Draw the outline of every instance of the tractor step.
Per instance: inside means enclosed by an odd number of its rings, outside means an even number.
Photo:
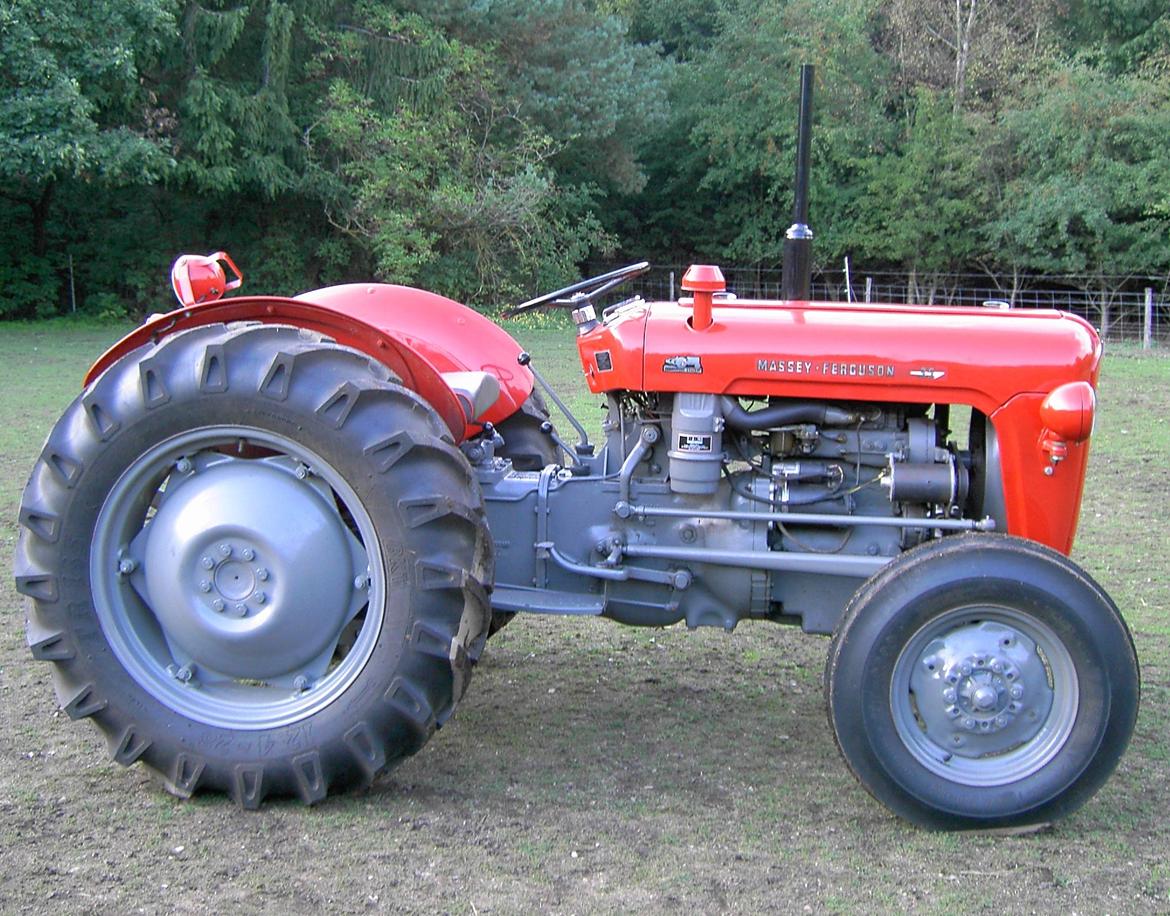
[[[605,596],[583,594],[549,590],[496,585],[491,595],[493,611],[514,612],[518,611],[565,615],[594,616],[603,614],[606,603]]]

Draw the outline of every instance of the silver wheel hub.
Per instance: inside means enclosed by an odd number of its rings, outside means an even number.
[[[267,680],[297,671],[319,675],[327,665],[339,632],[364,601],[364,593],[354,589],[355,578],[367,568],[365,551],[340,518],[331,494],[310,476],[298,477],[296,464],[285,458],[244,461],[212,455],[199,458],[189,473],[172,475],[153,519],[133,541],[131,555],[141,559],[139,573],[131,581],[159,621],[176,658],[190,661],[198,669],[231,677]]]
[[[930,735],[944,740],[955,753],[971,757],[1003,752],[1037,734],[1052,705],[1053,693],[1048,684],[1046,668],[1034,642],[1016,629],[998,622],[986,621],[958,628],[926,644],[910,681],[920,714]]]
[[[386,583],[377,527],[362,501],[338,469],[298,441],[255,427],[220,425],[189,430],[149,447],[127,468],[110,489],[95,524],[89,571],[97,619],[112,649],[130,676],[156,699],[190,720],[233,729],[267,729],[302,721],[342,696],[366,666],[378,645],[386,608]]]
[[[1066,741],[1076,720],[1078,698],[1076,669],[1066,649],[1052,630],[1028,614],[1011,607],[956,608],[935,618],[910,639],[895,665],[890,700],[895,726],[907,749],[923,766],[943,778],[966,785],[1004,785],[1034,773],[1052,759]]]

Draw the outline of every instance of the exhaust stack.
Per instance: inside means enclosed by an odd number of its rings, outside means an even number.
[[[811,252],[813,233],[808,224],[808,200],[814,67],[809,63],[801,66],[801,74],[794,202],[794,221],[787,231],[783,250],[782,297],[787,300],[808,300],[810,296],[811,274]]]

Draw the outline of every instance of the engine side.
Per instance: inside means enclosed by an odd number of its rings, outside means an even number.
[[[947,444],[947,408],[770,399],[750,404],[708,393],[624,393],[608,396],[604,449],[568,468],[550,466],[539,472],[516,472],[484,439],[470,447],[484,493],[497,553],[495,610],[602,615],[630,624],[734,627],[741,618],[766,618],[798,623],[810,632],[831,632],[846,601],[860,583],[907,547],[949,531],[991,529],[1003,503],[978,459]],[[975,442],[991,427],[974,413]]]

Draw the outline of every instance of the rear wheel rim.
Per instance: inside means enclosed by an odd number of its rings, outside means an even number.
[[[218,425],[193,430],[160,442],[137,457],[109,490],[95,524],[89,571],[98,621],[112,649],[131,678],[153,698],[188,719],[223,728],[255,730],[287,726],[305,720],[336,700],[353,684],[372,657],[385,621],[386,583],[378,536],[372,517],[341,473],[318,453],[286,437],[253,427]],[[237,519],[236,525],[190,525],[191,506],[250,492],[251,505],[264,507],[269,518]],[[309,536],[308,549],[330,558],[326,568],[305,570],[302,536],[287,519],[309,514],[319,532]],[[175,570],[159,570],[158,556],[174,556]],[[314,592],[325,597],[306,606],[297,593]]]

